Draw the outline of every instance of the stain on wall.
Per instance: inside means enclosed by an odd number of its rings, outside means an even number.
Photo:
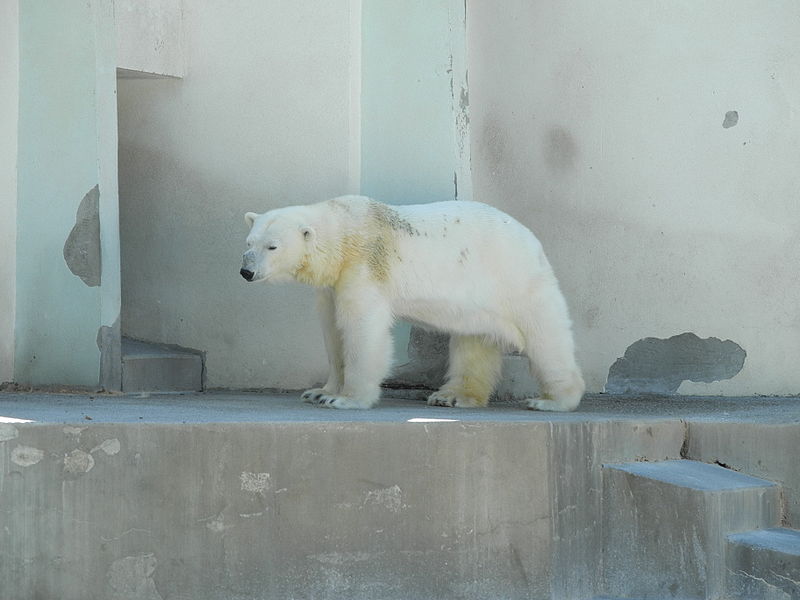
[[[64,258],[68,267],[73,274],[81,278],[87,286],[96,287],[101,284],[101,260],[100,237],[99,204],[99,186],[95,185],[84,197],[81,202],[76,215],[76,221],[65,243],[63,250]]]
[[[545,145],[545,158],[548,165],[553,169],[559,171],[565,171],[570,169],[574,166],[578,153],[578,146],[573,136],[569,131],[562,127],[555,127],[548,133]]]
[[[700,338],[692,333],[684,333],[667,339],[645,338],[629,346],[624,355],[611,366],[605,388],[606,393],[648,393],[671,394],[676,392],[683,381],[704,382],[708,383],[732,378],[740,372],[745,362],[746,351],[730,339],[723,341],[717,338]]]

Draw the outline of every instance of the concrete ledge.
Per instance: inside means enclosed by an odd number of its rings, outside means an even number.
[[[429,407],[420,402],[387,399],[372,411],[334,411],[300,403],[296,395],[219,393],[178,395],[74,395],[0,394],[0,512],[3,540],[0,546],[0,598],[22,600],[38,597],[66,600],[141,598],[152,600],[253,600],[266,598],[369,599],[595,598],[602,594],[603,502],[603,464],[679,458],[689,445],[686,422],[670,413],[690,413],[685,400],[659,405],[657,400],[589,397],[578,413],[559,415],[531,412],[514,403],[499,403],[481,411]],[[796,406],[774,400],[760,408],[726,401],[721,404],[745,420],[791,419]],[[692,418],[703,420],[721,412],[719,403],[697,403]]]

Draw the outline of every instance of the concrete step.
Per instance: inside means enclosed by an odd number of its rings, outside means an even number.
[[[123,338],[122,343],[122,388],[124,392],[202,391],[203,387],[203,358],[200,352],[183,348]]]
[[[723,598],[725,586],[725,548],[728,534],[777,526],[781,517],[780,487],[773,483],[716,466],[689,460],[674,460],[655,463],[640,462],[606,465],[603,471],[604,580],[605,594],[626,598]]]
[[[728,590],[732,597],[756,600],[786,600],[800,598],[800,531],[783,528],[758,530],[728,535],[726,560],[728,576]]]

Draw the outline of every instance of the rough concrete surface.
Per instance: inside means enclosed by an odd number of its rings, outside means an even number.
[[[725,573],[724,552],[727,534],[775,526],[781,521],[780,488],[775,484],[716,466],[687,460],[607,465],[604,477],[604,550],[606,591],[625,597],[644,598],[676,597],[681,598],[721,598],[724,594]]]
[[[800,406],[795,399],[722,399],[710,400],[589,397],[577,413],[555,415],[526,411],[517,403],[497,403],[485,410],[434,408],[414,400],[388,399],[371,411],[335,411],[301,403],[296,394],[224,393],[154,395],[0,394],[0,513],[3,541],[0,545],[0,599],[17,600],[32,598],[206,600],[304,598],[312,599],[589,598],[602,595],[602,464],[679,458],[687,449],[686,420],[790,421],[800,428]]]
[[[777,528],[732,535],[728,537],[727,564],[728,587],[738,592],[741,597],[755,599],[759,598],[786,600],[800,597],[800,531]]]

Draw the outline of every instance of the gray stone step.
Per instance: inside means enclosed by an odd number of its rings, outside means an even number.
[[[604,528],[604,593],[626,598],[719,598],[725,592],[725,573],[724,555],[727,534],[777,526],[781,516],[780,487],[773,483],[716,466],[689,460],[674,460],[655,463],[640,462],[606,465],[603,472]]]
[[[124,392],[202,391],[203,387],[203,358],[200,352],[187,349],[123,338],[122,343],[122,388]]]
[[[773,528],[728,535],[726,560],[728,576],[728,590],[733,597],[745,599],[784,600],[800,598],[800,531],[783,528]]]

